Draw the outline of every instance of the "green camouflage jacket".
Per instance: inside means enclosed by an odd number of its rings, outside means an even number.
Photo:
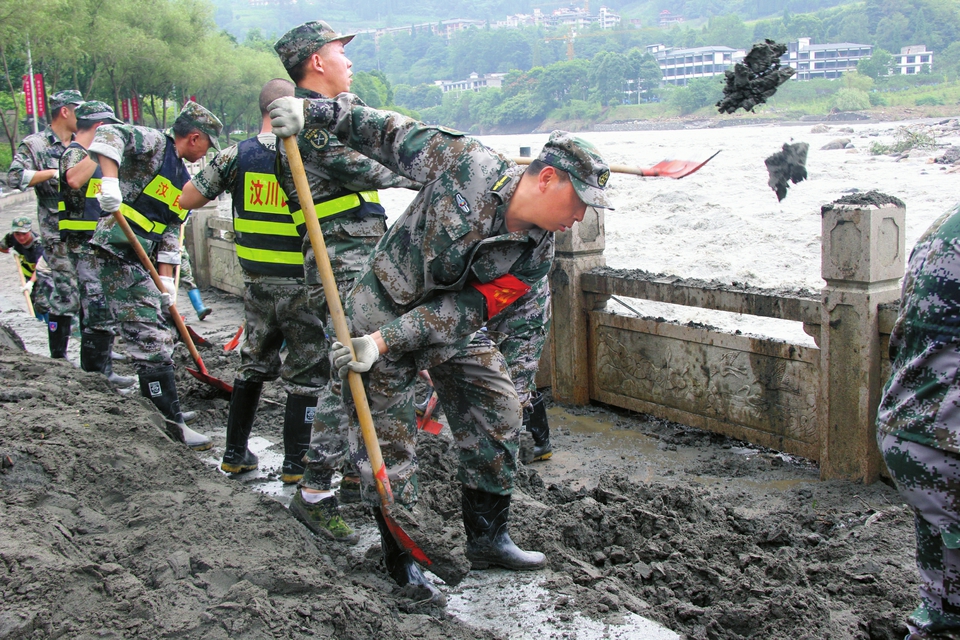
[[[99,156],[110,158],[119,164],[119,183],[124,202],[134,202],[158,172],[163,162],[168,137],[167,133],[151,128],[135,125],[102,125],[98,127],[95,137],[88,150],[93,159],[99,161]],[[157,243],[142,240],[149,255],[153,250],[157,262],[177,265],[180,261],[179,225],[170,224],[165,230],[161,241]],[[115,222],[112,215],[101,219],[90,242],[126,260],[139,263],[131,249],[112,243],[110,238],[116,238],[119,231],[113,229]]]
[[[22,140],[12,161],[7,176],[7,183],[12,188],[25,190],[36,171],[58,168],[60,159],[66,148],[49,125],[42,131],[27,136]],[[34,186],[38,202],[38,213],[41,235],[50,240],[59,241],[57,177]]]
[[[878,414],[878,431],[932,447],[960,453],[960,307],[960,205],[956,205],[936,221],[917,242],[912,252],[903,284],[900,311],[890,339],[893,373],[884,390]]]
[[[524,169],[471,137],[439,127],[429,126],[396,113],[368,108],[355,95],[343,94],[335,100],[308,100],[305,105],[305,124],[327,128],[345,144],[423,186],[413,202],[380,241],[372,257],[371,269],[401,314],[380,329],[391,354],[451,344],[475,332],[549,272],[554,252],[554,234],[537,228],[528,231],[508,232],[505,223],[506,207],[519,182]]]
[[[387,188],[399,188],[418,189],[419,185],[408,178],[398,174],[375,160],[349,148],[327,132],[325,127],[317,125],[308,125],[298,136],[298,144],[315,204],[347,192],[357,192]],[[290,168],[285,158],[285,153],[281,152],[282,159],[278,176],[281,186],[291,201],[291,207],[300,207]],[[381,234],[383,219],[374,215],[366,218],[353,220],[350,224],[357,236],[373,236]],[[307,283],[315,284],[320,282],[315,258],[309,238],[305,236],[303,245],[305,278]],[[295,91],[295,96],[310,99],[323,98],[320,94],[298,87]]]

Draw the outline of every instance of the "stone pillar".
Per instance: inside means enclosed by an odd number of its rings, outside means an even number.
[[[208,231],[207,219],[218,216],[217,207],[217,202],[216,198],[203,207],[197,210],[193,210],[187,222],[184,237],[184,244],[190,254],[195,279],[198,287],[203,289],[211,287],[211,280],[208,245],[207,243]]]
[[[565,232],[556,234],[556,252],[555,263],[550,278],[553,320],[550,337],[553,397],[559,401],[577,404],[586,404],[590,402],[589,373],[589,329],[587,312],[605,304],[608,297],[582,293],[580,282],[582,274],[605,264],[604,251],[605,243],[603,210],[588,207],[584,220]]]
[[[882,385],[886,382],[881,377],[881,344],[878,326],[878,305],[897,300],[900,292],[899,283],[905,268],[905,207],[896,199],[873,192],[843,198],[822,208],[822,277],[827,283],[822,292],[820,343],[821,354],[820,451],[821,479],[844,479],[867,483],[878,479],[882,461],[876,444],[875,423]]]

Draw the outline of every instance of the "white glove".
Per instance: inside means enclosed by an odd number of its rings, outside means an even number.
[[[277,99],[268,105],[273,133],[281,138],[293,137],[304,128],[304,99],[287,96]]]
[[[165,276],[161,275],[160,278],[161,281],[164,286],[165,292],[169,294],[174,302],[176,301],[177,297],[177,288],[174,277],[169,276]]]
[[[111,213],[116,212],[120,207],[122,203],[122,196],[119,184],[119,179],[115,177],[102,177],[100,194],[96,195],[104,212]]]
[[[173,299],[169,293],[165,292],[161,292],[161,309],[164,313],[168,312],[170,307],[173,303]]]
[[[333,342],[331,354],[340,379],[347,379],[350,370],[359,373],[368,372],[373,364],[379,359],[380,353],[375,339],[370,335],[350,339],[356,356],[356,360],[352,360],[349,348],[338,342]]]
[[[28,281],[23,285],[21,287],[21,291],[24,293],[28,293],[32,291],[33,283],[32,281]]]

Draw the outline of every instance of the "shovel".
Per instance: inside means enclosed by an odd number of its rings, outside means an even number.
[[[241,323],[238,329],[233,337],[223,347],[224,351],[231,351],[235,349],[239,346],[240,340],[245,328],[246,318]]]
[[[360,373],[349,371],[348,381],[356,409],[362,435],[381,502],[381,511],[390,532],[402,548],[409,552],[416,561],[429,569],[433,563],[421,547],[399,523],[398,518],[402,518],[409,523],[407,528],[412,531],[419,527],[409,514],[396,506]],[[326,300],[333,321],[337,341],[349,347],[351,355],[355,358],[347,322],[313,202],[312,195],[295,137],[287,137],[283,142],[301,206],[309,238],[315,255]]]
[[[171,301],[169,312],[199,371],[187,368],[188,372],[196,378],[227,393],[232,393],[233,386],[209,374],[193,341],[183,319],[177,310],[175,302]],[[124,233],[129,243],[133,248],[143,266],[149,273],[156,286],[160,292],[165,292],[165,288],[155,267],[134,233],[129,224],[121,212],[117,210],[112,214]]]
[[[26,281],[22,269],[22,258],[18,253],[14,252],[15,262],[16,260],[16,266],[21,286],[27,307],[30,315],[35,317],[35,313],[29,291],[26,288]]]
[[[609,165],[609,170],[614,173],[637,175],[647,177],[666,177],[680,179],[697,171],[721,152],[718,151],[702,162],[683,160],[664,160],[650,168],[632,167],[624,165]],[[529,165],[534,158],[527,157],[512,158],[518,165]]]

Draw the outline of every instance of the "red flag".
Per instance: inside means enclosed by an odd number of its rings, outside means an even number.
[[[128,122],[130,117],[129,100],[124,98],[121,102],[122,119],[126,122]]]
[[[139,101],[137,94],[133,94],[130,101],[131,103],[131,110],[133,119],[133,123],[135,124],[141,121],[141,117]]]
[[[33,115],[32,88],[32,83],[28,79],[28,75],[24,74],[22,77],[22,88],[25,95],[26,113],[29,117]]]
[[[42,74],[36,73],[34,76],[34,88],[36,96],[38,118],[44,118],[46,114],[45,103],[45,94],[43,78]]]

